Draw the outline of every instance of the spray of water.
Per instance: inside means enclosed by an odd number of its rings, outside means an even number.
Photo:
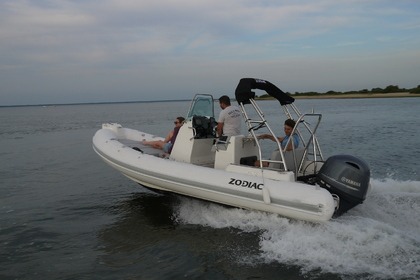
[[[254,258],[267,263],[274,262],[300,266],[303,273],[336,273],[354,279],[420,279],[420,207],[420,181],[399,181],[388,179],[386,180],[371,180],[372,190],[365,202],[338,218],[322,224],[315,224],[306,222],[291,220],[272,214],[233,208],[228,208],[218,205],[192,199],[183,198],[176,212],[176,218],[178,222],[186,224],[197,224],[217,228],[233,227],[245,232],[260,232],[260,255]]]

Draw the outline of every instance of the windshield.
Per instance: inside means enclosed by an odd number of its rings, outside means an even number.
[[[212,95],[206,94],[197,94],[194,98],[191,104],[189,111],[187,115],[187,118],[191,118],[193,116],[199,116],[214,117],[214,106],[213,99]]]

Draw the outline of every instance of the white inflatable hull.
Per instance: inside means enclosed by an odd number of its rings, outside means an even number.
[[[336,203],[331,194],[325,189],[317,186],[295,182],[293,172],[265,171],[255,167],[234,165],[230,164],[224,169],[216,169],[212,167],[182,162],[137,151],[127,145],[125,141],[134,141],[139,144],[143,140],[149,140],[156,137],[152,135],[132,129],[124,128],[117,124],[104,124],[102,129],[97,131],[93,138],[93,147],[97,154],[107,163],[135,182],[153,189],[161,190],[236,207],[269,212],[295,219],[318,222],[328,221],[335,211]]]

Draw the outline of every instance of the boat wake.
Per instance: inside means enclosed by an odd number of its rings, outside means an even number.
[[[420,279],[420,273],[420,210],[420,181],[375,180],[371,180],[372,190],[365,202],[342,216],[322,224],[317,224],[284,218],[274,214],[224,207],[219,205],[187,198],[182,198],[175,217],[178,222],[184,224],[197,224],[214,228],[224,228],[233,227],[245,232],[259,232],[259,252],[252,256],[243,256],[240,262],[247,263],[269,263],[276,262],[289,265],[298,265],[301,269],[302,274],[309,275],[331,273],[342,275],[347,278],[362,279]]]

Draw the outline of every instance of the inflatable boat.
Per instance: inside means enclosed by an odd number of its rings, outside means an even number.
[[[211,94],[198,94],[193,98],[184,123],[180,129],[170,154],[142,144],[143,141],[163,140],[163,138],[149,133],[125,127],[116,123],[104,123],[93,137],[93,149],[105,162],[132,180],[148,188],[169,192],[236,207],[274,213],[290,218],[315,222],[323,222],[340,215],[364,201],[369,191],[370,169],[365,161],[350,155],[336,155],[324,160],[316,134],[322,115],[317,113],[301,113],[294,103],[295,99],[266,80],[250,78],[245,78],[240,80],[235,92],[235,96],[247,128],[247,135],[240,135],[216,138],[215,130],[214,101]],[[295,120],[296,124],[292,133],[299,135],[300,145],[289,151],[283,150],[280,142],[275,141],[271,151],[264,151],[265,147],[258,138],[260,132],[269,133],[277,139],[277,135],[270,126],[256,99],[254,90],[262,91],[271,96],[272,102],[279,102],[283,117],[279,116],[279,120],[289,118]]]

